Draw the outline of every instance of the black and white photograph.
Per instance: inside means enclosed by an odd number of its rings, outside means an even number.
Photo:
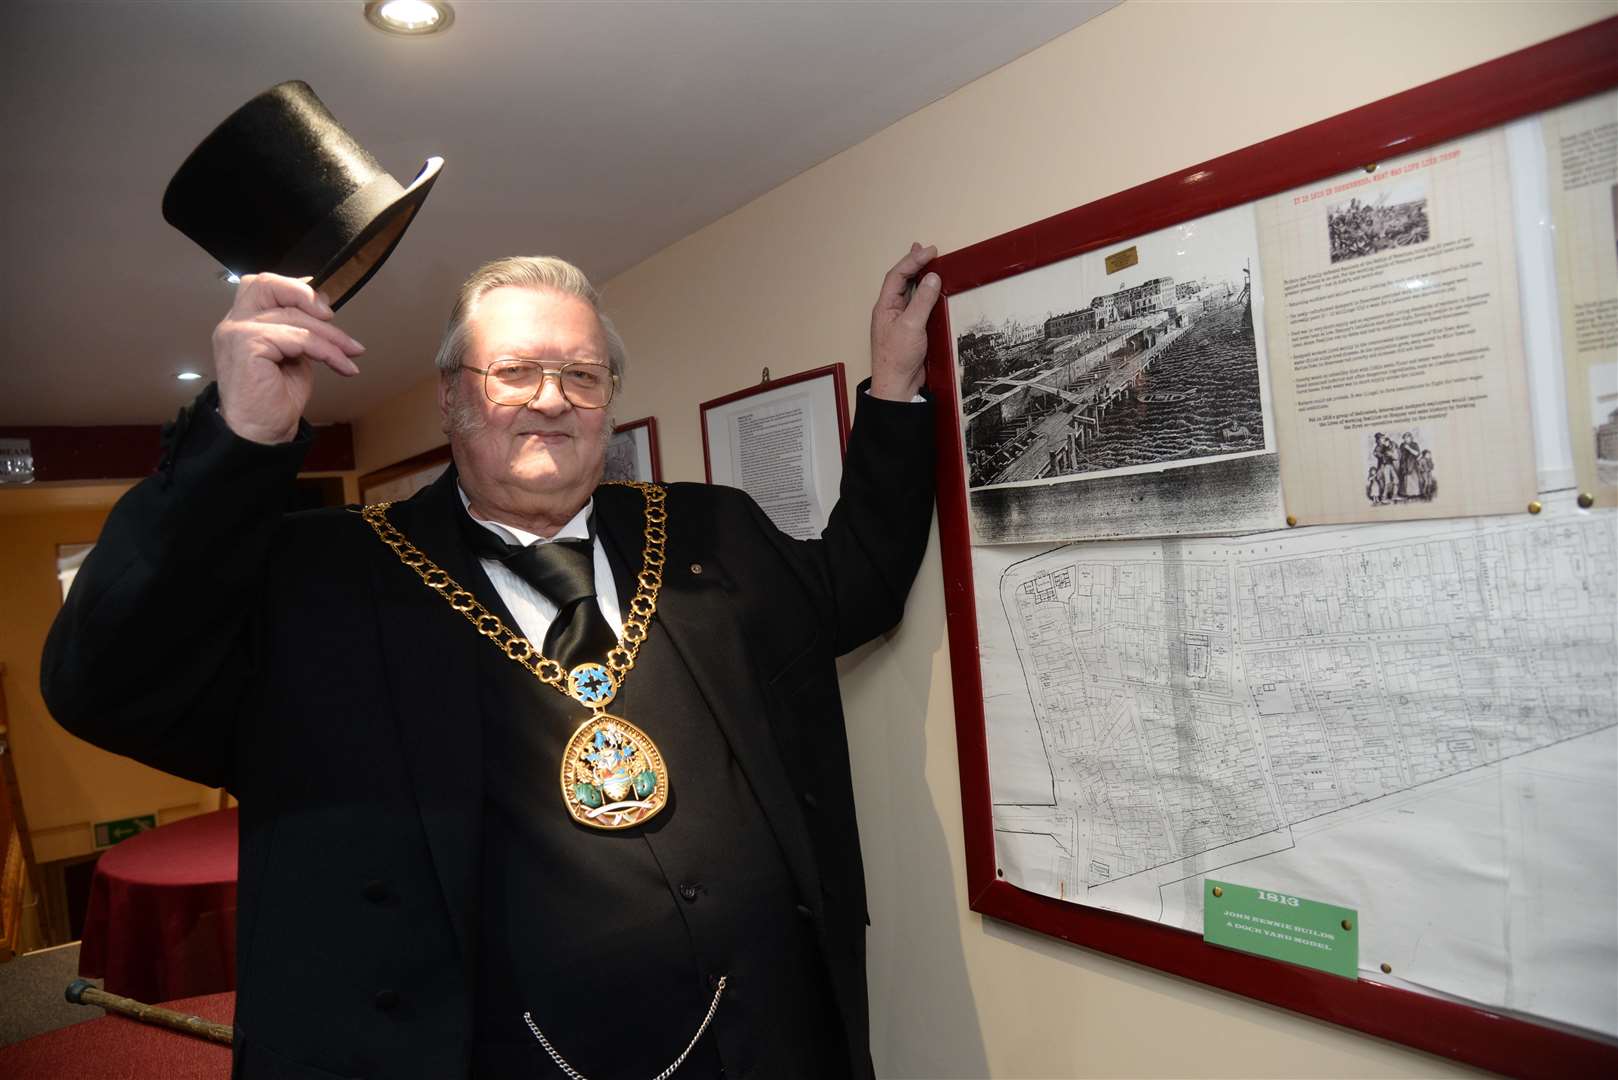
[[[1370,198],[1355,195],[1344,202],[1327,206],[1327,224],[1330,252],[1330,263],[1334,264],[1428,241],[1431,235],[1428,213],[1428,191],[1425,179],[1419,176],[1404,180]]]
[[[1592,436],[1595,446],[1596,483],[1606,487],[1618,486],[1618,363],[1609,362],[1588,365],[1588,399],[1590,403]]]
[[[1418,501],[1431,503],[1438,493],[1438,467],[1427,432],[1420,427],[1367,431],[1364,436],[1365,497],[1372,505],[1389,506]]]
[[[1092,477],[1122,471],[1145,471],[1180,463],[1262,451],[1267,447],[1263,378],[1253,306],[1258,284],[1249,217],[1227,212],[1137,240],[1139,264],[1107,276],[1101,250],[950,298],[970,488]]]
[[[979,542],[1011,542],[1090,535],[1091,521],[1108,520],[1108,535],[1130,535],[1129,517],[1078,506],[1080,487],[1108,478],[1107,491],[1128,491],[1131,477],[1272,452],[1263,328],[1262,288],[1253,215],[1245,206],[1192,221],[949,297],[959,387],[966,475]],[[1255,501],[1252,491],[1202,491],[1210,505],[1186,508],[1185,524],[1198,530],[1270,526],[1251,517],[1254,506],[1275,506],[1272,470],[1222,470],[1221,477],[1244,476],[1267,487]],[[1107,256],[1134,247],[1136,262],[1108,275]],[[1072,491],[990,495],[1000,489],[1062,487]],[[1176,490],[1199,489],[1188,477]]]
[[[1597,425],[1595,431],[1597,478],[1599,483],[1607,487],[1618,486],[1618,408],[1613,408],[1601,423]]]

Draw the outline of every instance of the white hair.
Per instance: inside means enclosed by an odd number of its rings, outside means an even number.
[[[612,321],[601,309],[599,294],[579,268],[562,259],[549,256],[511,256],[489,262],[475,270],[461,286],[435,358],[435,363],[442,376],[452,374],[463,366],[470,343],[470,322],[483,295],[497,288],[515,287],[554,292],[576,297],[588,303],[600,323],[606,341],[610,371],[622,382],[627,361],[624,344]]]

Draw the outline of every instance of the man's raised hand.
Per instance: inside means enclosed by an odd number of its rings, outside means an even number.
[[[901,401],[912,401],[925,380],[924,364],[926,353],[926,323],[940,292],[940,280],[936,274],[928,273],[917,282],[913,294],[907,298],[906,291],[910,283],[936,255],[936,248],[913,243],[909,251],[885,276],[871,319],[871,395]]]
[[[284,443],[293,439],[312,391],[314,363],[323,364],[340,375],[351,376],[360,372],[353,359],[364,352],[364,347],[330,321],[333,313],[328,303],[304,280],[266,273],[245,275],[238,284],[231,309],[213,331],[212,342],[222,418],[237,435],[259,443]]]

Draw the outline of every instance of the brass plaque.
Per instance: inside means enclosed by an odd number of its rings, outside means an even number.
[[[1138,251],[1137,246],[1132,246],[1106,256],[1105,261],[1106,274],[1111,274],[1138,264]]]

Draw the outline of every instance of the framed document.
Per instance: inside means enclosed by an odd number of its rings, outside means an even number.
[[[446,470],[451,461],[450,447],[446,444],[361,476],[358,483],[361,502],[368,504],[385,501],[403,501],[433,482]]]
[[[800,539],[818,538],[837,497],[849,424],[844,369],[840,363],[762,383],[700,404],[707,482],[737,487],[751,495],[781,531]]]
[[[1608,20],[936,258],[943,294],[929,321],[928,380],[936,399],[938,516],[971,909],[1066,941],[1510,1076],[1618,1075],[1618,852],[1609,827],[1618,796],[1617,512],[1602,507],[1600,462],[1618,457],[1618,366],[1604,315],[1614,281],[1612,135],[1618,124],[1618,18]],[[1214,930],[1240,889],[1271,905],[1244,929],[1303,948],[1358,946],[1346,972],[1225,947]],[[1303,897],[1353,913],[1312,932],[1294,917]],[[1572,428],[1585,456],[1551,461]]]
[[[603,480],[660,482],[661,478],[658,432],[655,416],[616,425],[607,449]]]

